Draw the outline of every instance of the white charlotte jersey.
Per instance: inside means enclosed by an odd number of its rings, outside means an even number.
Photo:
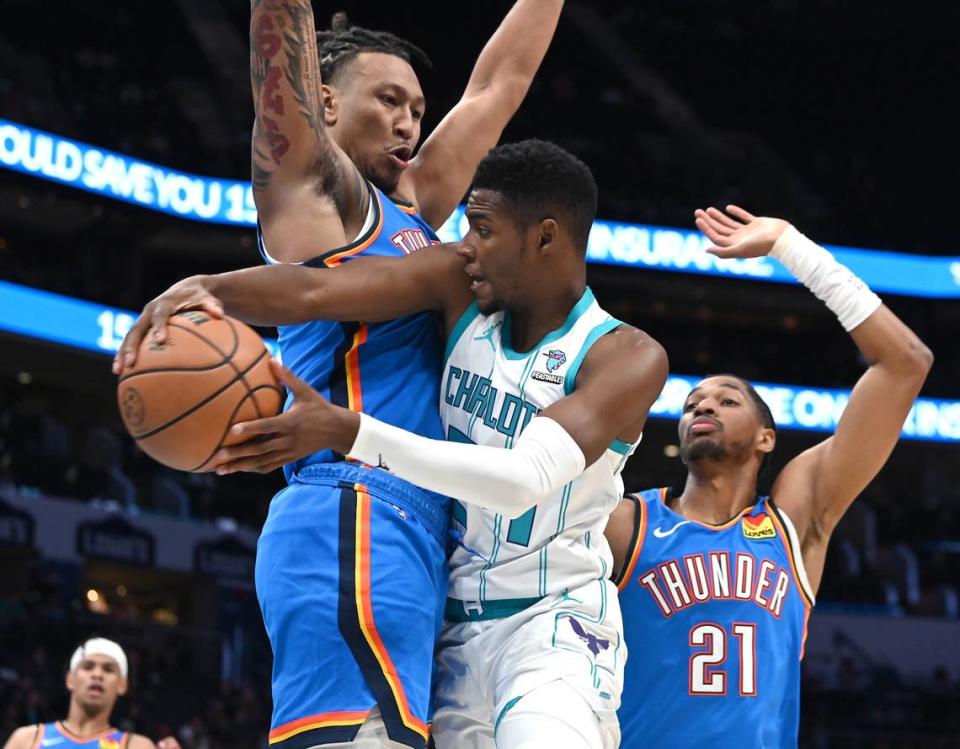
[[[621,468],[636,446],[615,440],[602,457],[562,489],[516,519],[466,503],[453,502],[451,529],[459,542],[450,560],[450,597],[465,602],[531,599],[562,592],[608,576],[612,562],[609,547],[603,534],[607,518],[622,496]],[[599,307],[589,287],[561,327],[549,334],[527,353],[517,353],[511,346],[511,324],[509,311],[482,316],[474,303],[458,321],[448,341],[440,410],[448,440],[509,448],[533,417],[574,390],[576,377],[589,348],[598,338],[622,324]]]

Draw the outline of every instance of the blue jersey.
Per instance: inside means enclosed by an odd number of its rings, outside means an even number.
[[[92,736],[81,737],[73,734],[59,722],[40,724],[36,740],[30,749],[42,749],[46,747],[53,749],[126,749],[129,742],[130,734],[115,729],[111,729]]]
[[[684,518],[667,507],[665,488],[638,494],[633,540],[619,584],[625,638],[631,654],[626,664],[620,718],[623,749],[646,747],[730,747],[795,747],[798,742],[800,666],[812,598],[803,568],[796,534],[789,519],[765,496],[724,525],[712,526]]]
[[[357,411],[362,411],[385,422],[429,438],[444,439],[438,409],[443,344],[440,324],[435,313],[426,312],[379,323],[318,321],[279,327],[279,340],[284,364],[333,403]],[[349,245],[327,252],[304,263],[311,267],[334,268],[356,256],[402,256],[439,241],[430,226],[418,215],[413,207],[391,201],[385,194],[368,183],[371,207],[364,233]],[[342,456],[325,449],[284,467],[287,478],[307,465],[342,460]],[[260,235],[259,247],[266,260],[272,261]],[[287,400],[286,409],[292,404],[292,397]]]

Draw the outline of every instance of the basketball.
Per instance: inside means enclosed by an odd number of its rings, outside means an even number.
[[[212,468],[211,461],[217,450],[238,441],[228,439],[228,431],[234,424],[276,415],[281,406],[281,390],[269,366],[270,355],[259,335],[243,323],[228,317],[217,319],[198,311],[186,311],[171,317],[167,325],[167,339],[159,344],[146,337],[140,347],[135,366],[125,372],[119,381],[117,395],[120,412],[126,429],[143,451],[162,464],[182,471],[201,472]]]

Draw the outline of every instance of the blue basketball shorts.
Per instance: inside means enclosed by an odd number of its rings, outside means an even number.
[[[270,747],[301,749],[327,743],[352,741],[373,707],[377,705],[391,740],[413,747],[426,746],[435,644],[440,630],[447,585],[446,553],[447,508],[435,498],[381,470],[345,463],[307,465],[274,497],[257,547],[256,591],[274,656],[272,680],[273,706]]]

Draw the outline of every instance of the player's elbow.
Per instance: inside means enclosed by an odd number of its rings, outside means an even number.
[[[536,487],[525,481],[508,479],[496,482],[492,482],[486,486],[477,498],[477,503],[489,510],[495,511],[509,520],[517,519],[548,497],[550,492],[542,487]]]
[[[908,377],[915,380],[920,384],[924,382],[934,362],[934,356],[931,350],[917,336],[910,336],[905,342],[897,358],[897,368],[903,377]]]
[[[914,360],[917,371],[921,372],[924,377],[928,374],[934,362],[934,355],[931,349],[922,342],[921,340],[917,339],[916,343],[912,348],[912,357]]]

